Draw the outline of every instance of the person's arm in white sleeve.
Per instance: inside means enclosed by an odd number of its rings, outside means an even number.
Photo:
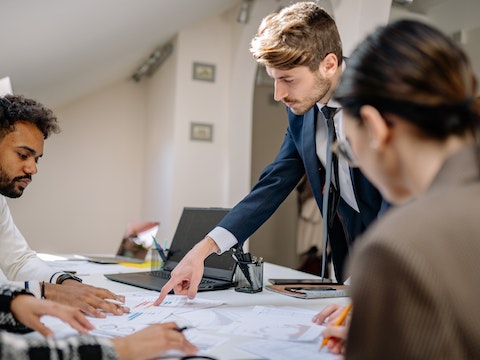
[[[15,225],[6,201],[5,196],[0,196],[0,269],[9,281],[16,281],[39,280],[49,281],[55,271],[39,258],[36,253],[28,245],[25,239]]]

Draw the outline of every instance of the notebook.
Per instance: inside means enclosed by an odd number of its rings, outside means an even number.
[[[200,208],[186,207],[183,211],[169,249],[166,262],[161,270],[157,270],[145,272],[124,273],[116,274],[104,274],[108,279],[127,284],[147,289],[160,291],[170,278],[170,273],[191,248],[198,242],[205,237],[206,234],[217,225],[222,218],[228,213],[230,209],[220,208]],[[204,261],[204,272],[202,280],[197,291],[217,290],[230,288],[234,285],[233,278],[236,264],[232,257],[232,249],[220,255],[212,254]]]
[[[159,226],[159,222],[143,221],[135,221],[128,224],[125,230],[116,253],[109,256],[81,255],[75,257],[80,258],[84,258],[89,261],[97,263],[110,264],[122,262],[137,263],[141,263],[145,261],[149,249],[153,244],[153,238],[157,233]]]
[[[292,284],[273,285],[269,285],[265,286],[266,289],[271,291],[290,296],[298,298],[307,299],[329,298],[338,297],[344,297],[349,296],[348,290],[348,286],[344,285],[334,284],[317,284],[307,285],[300,283],[290,283]]]

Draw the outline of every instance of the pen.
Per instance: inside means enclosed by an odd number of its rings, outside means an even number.
[[[155,237],[153,235],[152,237],[153,239],[157,250],[164,263],[167,261],[165,254],[162,248],[158,243]]]
[[[309,291],[333,291],[337,290],[335,288],[325,287],[286,287],[285,290],[294,292]]]
[[[123,306],[125,304],[117,300],[108,298],[105,298],[104,300],[110,303]]]
[[[182,327],[177,327],[175,330],[178,332],[182,332],[190,328],[189,326],[184,326]]]
[[[352,303],[349,303],[351,304],[347,305],[337,320],[334,324],[334,326],[338,326],[342,324],[352,307]],[[327,343],[329,339],[329,337],[324,337],[323,342],[322,340],[321,348],[323,348]]]
[[[252,278],[251,280],[248,264],[249,263],[243,260],[240,260],[241,258],[243,259],[243,253],[238,254],[238,252],[236,253],[232,253],[232,256],[237,263],[245,277],[249,284],[253,287]]]
[[[236,256],[238,260],[238,261],[245,262],[249,263],[252,262],[251,254],[249,253],[244,253],[242,247],[238,247],[235,251]]]

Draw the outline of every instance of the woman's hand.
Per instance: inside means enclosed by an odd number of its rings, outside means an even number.
[[[323,310],[313,317],[312,321],[317,324],[322,325],[327,325],[327,327],[322,334],[323,338],[328,338],[326,345],[330,352],[337,354],[343,354],[345,350],[345,346],[348,332],[348,328],[350,319],[350,314],[345,320],[343,325],[335,325],[335,324],[344,311],[346,306],[335,304],[331,304],[326,306]]]
[[[316,315],[313,317],[312,321],[317,324],[320,325],[331,324],[335,323],[336,319],[340,316],[345,308],[345,306],[343,306],[336,304],[329,304],[321,311]]]
[[[326,345],[330,352],[334,354],[345,354],[345,348],[348,331],[348,325],[333,326],[335,325],[329,325],[321,335],[325,338],[329,338]]]
[[[12,314],[19,322],[28,327],[39,332],[46,337],[54,336],[52,330],[50,329],[41,322],[40,318],[45,315],[50,315],[58,318],[69,324],[73,328],[81,333],[86,333],[94,328],[94,327],[86,318],[80,310],[70,306],[60,304],[52,301],[39,299],[27,294],[22,294],[16,296],[12,301],[10,307]]]

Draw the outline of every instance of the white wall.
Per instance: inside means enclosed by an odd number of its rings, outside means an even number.
[[[154,75],[151,81],[145,81],[147,88],[147,112],[145,140],[145,154],[146,160],[143,199],[145,209],[144,218],[154,218],[161,222],[158,237],[163,242],[172,220],[172,196],[174,189],[175,140],[174,136],[175,126],[175,103],[177,83],[176,79],[178,51],[174,51],[172,55]],[[178,46],[175,40],[174,47]]]
[[[122,82],[55,110],[63,132],[46,140],[44,157],[39,161],[39,172],[21,198],[8,200],[17,225],[34,249],[40,251],[77,252],[81,251],[96,252],[114,251],[115,245],[121,238],[126,221],[139,218],[142,212],[142,185],[145,159],[143,146],[145,129],[145,86],[126,82]]]
[[[170,241],[184,206],[206,206],[225,207],[230,205],[227,200],[228,108],[232,45],[231,13],[223,16],[216,17],[180,32],[175,41],[175,58],[169,60],[151,80],[149,85],[151,92],[148,103],[149,121],[152,133],[162,132],[155,141],[149,140],[148,187],[151,191],[146,197],[146,204],[150,212],[157,215],[163,224],[159,231],[159,239]],[[209,124],[213,125],[213,142],[195,141],[190,140],[190,126],[191,122]],[[209,82],[192,79],[193,62],[215,64],[215,82]]]
[[[379,25],[384,25],[388,22],[392,0],[350,0],[348,1],[332,1],[333,5],[334,15],[340,34],[342,40],[344,55],[348,57],[358,43]]]
[[[472,66],[478,78],[480,78],[480,57],[475,55],[480,54],[480,43],[478,40],[480,37],[480,27],[477,27],[468,31],[464,31],[462,35],[463,35],[462,43],[468,56],[472,59]]]

